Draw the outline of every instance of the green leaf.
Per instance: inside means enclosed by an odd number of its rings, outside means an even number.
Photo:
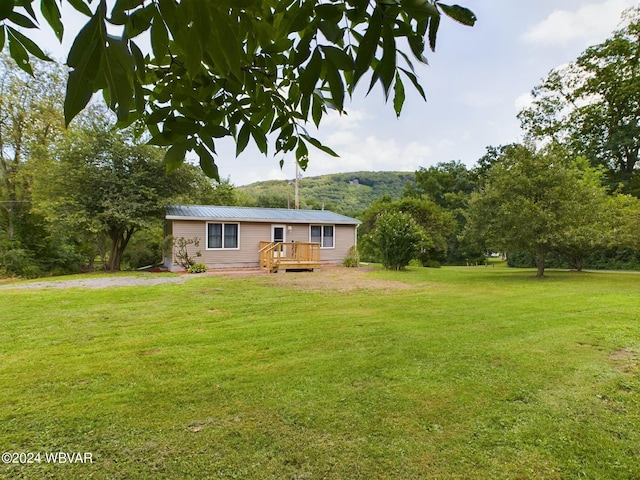
[[[383,55],[375,70],[375,74],[374,78],[378,77],[382,83],[385,95],[388,98],[390,90],[394,77],[396,74],[396,47],[395,38],[393,32],[393,26],[386,21],[383,26]]]
[[[37,23],[37,17],[34,10],[31,5],[32,1],[33,0],[18,0],[17,2],[17,6],[22,6],[27,12],[32,19]]]
[[[145,77],[146,69],[146,64],[144,56],[142,52],[138,46],[132,41],[129,42],[132,55],[135,63],[137,75],[140,81],[144,81]]]
[[[145,90],[137,79],[134,83],[134,98],[135,108],[136,112],[135,119],[140,119],[144,113],[146,104],[146,97]]]
[[[231,135],[231,133],[228,129],[224,127],[219,125],[215,125],[207,124],[202,130],[211,136],[211,137],[216,138],[222,138]]]
[[[117,0],[112,12],[123,12],[128,10],[132,10],[143,4],[145,0]]]
[[[464,25],[468,26],[472,26],[476,23],[477,18],[473,12],[467,8],[456,5],[451,6],[437,2],[437,4],[444,12],[448,16],[458,22]]]
[[[332,46],[323,46],[322,49],[325,55],[326,59],[339,69],[345,71],[350,71],[355,68],[355,64],[353,58],[343,50]]]
[[[0,20],[3,20],[9,17],[13,11],[14,6],[16,1],[12,0],[4,0],[0,2]]]
[[[156,8],[154,4],[151,4],[144,8],[136,10],[130,15],[128,17],[125,24],[125,36],[128,38],[134,38],[149,29],[151,25],[151,21],[154,15]]]
[[[429,23],[429,28],[428,32],[429,44],[431,50],[435,52],[436,44],[436,39],[441,17],[439,16],[431,16]]]
[[[313,97],[312,110],[312,118],[314,123],[317,128],[321,121],[322,117],[325,112],[324,105],[324,99],[320,96],[314,93]]]
[[[219,173],[218,168],[213,157],[207,149],[203,144],[198,144],[196,147],[196,153],[198,154],[200,161],[200,166],[203,172],[210,178],[220,181]]]
[[[365,72],[370,68],[375,57],[382,31],[382,25],[385,18],[381,8],[378,4],[372,14],[368,28],[358,47],[355,63],[353,82],[351,91]]]
[[[305,95],[310,95],[313,91],[318,81],[322,68],[322,58],[318,48],[316,48],[313,53],[311,59],[306,66],[300,75],[299,79],[300,91]]]
[[[11,30],[9,30],[8,33],[9,52],[11,57],[12,57],[18,66],[20,68],[33,77],[33,72],[29,60],[28,54],[26,50],[22,44],[13,36]]]
[[[260,127],[252,127],[251,130],[251,135],[259,150],[262,154],[266,155],[268,151],[268,144],[266,136]]]
[[[160,12],[156,10],[154,16],[150,34],[151,38],[151,44],[153,53],[157,59],[163,59],[168,54],[169,42],[169,38],[167,29]]]
[[[404,11],[411,17],[418,20],[423,20],[431,16],[435,15],[439,15],[439,13],[434,5],[428,0],[401,0],[401,5]]]
[[[92,16],[92,12],[88,5],[86,4],[84,0],[67,0],[70,5],[76,10],[81,13],[82,13],[87,16]]]
[[[337,5],[333,4],[320,4],[315,7],[315,11],[316,15],[320,18],[334,23],[338,23],[342,16],[342,11]]]
[[[148,145],[165,146],[170,146],[175,144],[183,140],[183,136],[182,136],[170,131],[164,131],[154,135],[147,143]],[[152,130],[151,125],[149,125],[149,129]]]
[[[294,52],[292,66],[294,67],[298,67],[308,59],[311,54],[310,44],[315,35],[310,31],[301,38]]]
[[[5,27],[0,25],[0,50],[1,52],[4,48],[5,40]]]
[[[209,45],[220,50],[226,62],[228,71],[237,78],[241,78],[241,61],[243,53],[242,48],[242,44],[235,30],[230,23],[231,17],[224,11],[217,11],[211,18],[212,33],[214,34],[212,40],[214,40],[213,45],[210,41]]]
[[[305,30],[309,25],[309,18],[315,14],[313,10],[316,3],[316,0],[305,0],[301,8],[293,9],[294,15],[290,23],[290,28],[289,28],[291,32],[299,32]]]
[[[14,11],[9,15],[7,19],[13,23],[19,26],[30,29],[39,27],[30,19],[24,15]]]
[[[292,39],[286,38],[282,38],[262,48],[262,52],[266,54],[273,54],[278,53],[289,50],[292,46],[295,41]]]
[[[171,130],[171,131],[179,134],[184,136],[196,134],[200,128],[200,125],[194,120],[190,118],[182,117],[172,117],[169,119],[167,119],[166,124]]]
[[[250,124],[245,122],[241,128],[236,140],[236,156],[238,156],[244,151],[248,144],[250,136],[251,130]]]
[[[405,91],[404,86],[398,72],[395,79],[394,96],[393,103],[395,112],[397,117],[400,116],[405,99]]]
[[[420,94],[425,101],[426,101],[426,95],[423,88],[420,84],[415,74],[400,67],[398,69],[404,73],[410,80],[413,84],[416,89]]]
[[[303,135],[301,136],[315,147],[328,154],[334,157],[339,157],[339,155],[329,147],[325,146],[318,140],[308,135]]]
[[[344,35],[344,30],[338,23],[322,20],[318,24],[320,30],[324,36],[328,40],[333,43],[340,43]]]
[[[61,21],[61,15],[56,0],[41,0],[41,11],[44,17],[53,30],[55,34],[59,41],[62,41],[64,27]]]
[[[163,160],[165,164],[167,173],[174,171],[180,167],[184,163],[186,154],[187,145],[183,142],[179,142],[171,146],[167,151]]]
[[[326,76],[332,96],[333,105],[339,112],[343,111],[343,108],[345,92],[344,86],[341,75],[335,66],[330,61],[326,65]]]
[[[49,61],[53,60],[45,54],[34,42],[27,37],[11,27],[7,26],[9,33],[15,37],[31,54],[42,60]]]
[[[99,73],[102,56],[102,46],[104,41],[101,37],[100,22],[100,14],[97,12],[78,33],[68,55],[67,64],[74,69],[69,74],[64,105],[65,123],[67,127],[71,121],[88,103],[94,91],[94,84]]]
[[[145,120],[147,124],[156,124],[164,121],[172,110],[172,107],[162,107],[152,112],[151,114],[147,115]]]
[[[114,38],[109,38],[103,56],[103,73],[108,85],[109,95],[111,100],[110,105],[111,109],[116,112],[119,120],[124,120],[128,115],[132,107],[134,94],[133,85],[133,78],[135,77],[133,57],[127,49],[125,41]]]
[[[67,65],[74,68],[83,62],[86,62],[86,57],[93,54],[93,50],[99,42],[99,38],[101,37],[100,26],[100,20],[98,15],[96,12],[80,31],[77,35],[70,49],[67,60]]]
[[[425,42],[423,37],[419,35],[411,35],[407,37],[410,48],[413,54],[419,61],[428,65],[428,61],[424,55]]]
[[[299,138],[295,154],[296,154],[296,161],[302,170],[306,170],[309,161],[308,148],[304,142],[301,138]]]

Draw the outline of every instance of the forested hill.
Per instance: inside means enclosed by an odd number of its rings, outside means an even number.
[[[350,216],[357,216],[367,209],[371,203],[385,195],[390,196],[393,200],[401,197],[407,183],[413,184],[415,176],[414,172],[376,172],[362,171],[358,172],[333,174],[314,177],[303,177],[299,182],[299,188],[300,208],[315,209],[321,209],[324,204],[324,209]],[[290,180],[273,180],[259,182],[236,188],[243,192],[260,206],[264,207],[281,208],[294,207],[294,179]]]

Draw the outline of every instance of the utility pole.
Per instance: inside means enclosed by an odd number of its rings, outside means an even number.
[[[294,199],[294,207],[297,211],[299,208],[299,181],[301,176],[299,170],[299,165],[297,161],[295,162],[296,168],[295,184]]]

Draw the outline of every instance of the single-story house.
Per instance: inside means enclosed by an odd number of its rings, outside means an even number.
[[[289,268],[316,268],[323,264],[341,264],[357,241],[357,227],[361,224],[359,220],[324,210],[301,210],[223,206],[179,205],[165,207],[165,236],[170,236],[174,239],[198,239],[198,246],[191,244],[188,248],[189,254],[196,262],[205,264],[208,268],[235,267],[263,267],[270,271]],[[165,266],[173,272],[184,269],[176,262],[175,248],[169,248],[165,254]]]

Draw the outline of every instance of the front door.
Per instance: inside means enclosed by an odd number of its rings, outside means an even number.
[[[285,226],[283,225],[272,225],[272,242],[279,243],[284,243],[285,241]]]
[[[272,242],[277,243],[285,243],[285,235],[286,229],[284,225],[272,225]],[[279,248],[274,249],[274,256],[279,257],[283,255],[284,246],[280,246]]]

